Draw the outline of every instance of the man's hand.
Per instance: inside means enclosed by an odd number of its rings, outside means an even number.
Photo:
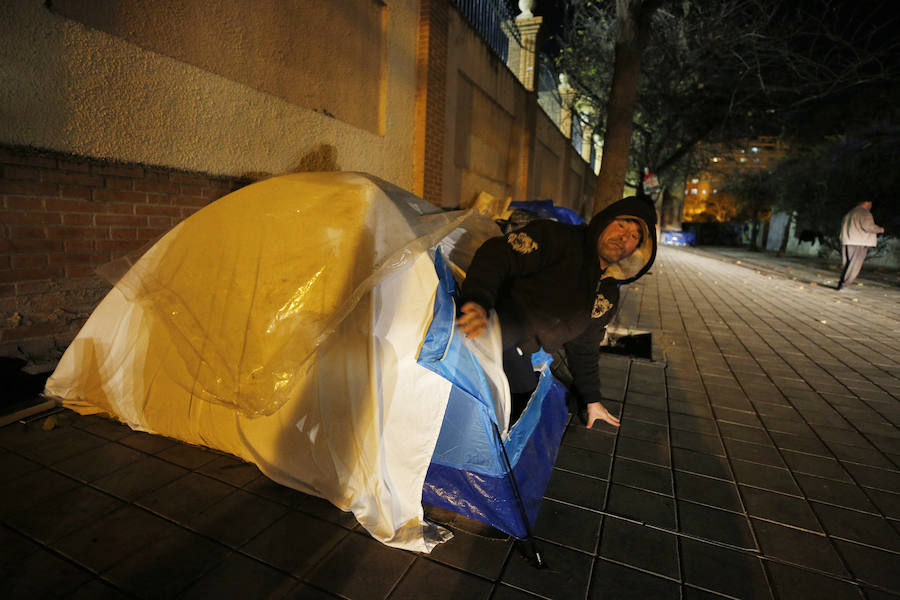
[[[467,302],[461,308],[461,316],[457,318],[456,323],[459,328],[467,337],[474,338],[478,337],[486,328],[488,324],[487,313],[483,307],[477,303],[473,302]]]
[[[620,423],[619,419],[614,416],[599,402],[587,403],[587,428],[591,428],[596,421],[603,421],[608,423],[615,427],[619,427]]]

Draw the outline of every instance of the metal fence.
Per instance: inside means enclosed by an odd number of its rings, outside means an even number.
[[[539,105],[553,122],[559,125],[561,118],[561,112],[562,104],[558,86],[559,77],[552,65],[551,60],[545,55],[539,54],[537,60],[538,75],[537,88]]]
[[[505,25],[515,20],[505,0],[452,0],[464,18],[479,34],[482,39],[505,64],[508,58],[508,48],[510,43],[521,43],[517,28]],[[536,61],[538,104],[552,121],[559,127],[561,121],[562,103],[559,91],[559,77],[552,60],[546,54],[538,54]],[[573,115],[573,128],[571,134],[571,144],[581,153],[583,134],[577,116]]]
[[[581,120],[578,114],[573,110],[572,118],[571,141],[573,147],[580,155],[582,151],[583,141],[583,130]]]
[[[505,64],[508,57],[508,30],[513,28],[504,27],[504,24],[513,19],[504,0],[452,0],[463,16],[478,32],[485,42]],[[518,32],[512,31],[513,36]]]

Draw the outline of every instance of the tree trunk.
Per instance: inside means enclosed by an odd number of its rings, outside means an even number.
[[[761,240],[761,248],[758,249],[764,252],[767,248],[769,231],[770,231],[770,219],[763,222]]]
[[[622,197],[629,156],[633,117],[637,94],[637,86],[641,61],[641,49],[636,47],[635,43],[620,43],[616,44],[614,72],[611,91],[606,113],[606,126],[603,141],[603,151],[598,179],[594,197],[594,214]]]
[[[750,251],[757,251],[758,249],[757,238],[759,233],[759,229],[760,223],[758,219],[754,219],[751,231],[750,241],[749,248]]]
[[[786,249],[788,244],[790,232],[791,227],[794,216],[792,211],[788,216],[781,241],[777,256],[782,257],[786,255]]]
[[[637,88],[641,67],[641,56],[649,38],[651,18],[663,0],[617,0],[617,15],[618,27],[613,78],[606,113],[606,122],[600,171],[594,196],[593,208],[594,214],[622,197],[629,156],[633,117],[637,96]]]

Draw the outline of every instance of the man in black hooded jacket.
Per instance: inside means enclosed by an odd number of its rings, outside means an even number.
[[[656,216],[653,206],[644,199],[632,197],[614,203],[596,215],[588,225],[572,225],[544,220],[530,222],[518,231],[486,241],[475,254],[461,289],[458,328],[469,337],[477,337],[488,325],[488,310],[497,310],[504,349],[504,364],[513,394],[517,393],[516,370],[514,357],[519,356],[525,364],[530,354],[542,347],[551,354],[564,347],[576,390],[587,405],[587,427],[599,419],[617,427],[620,421],[608,412],[601,402],[599,370],[599,345],[619,304],[619,286],[636,280],[650,269],[656,254]]]

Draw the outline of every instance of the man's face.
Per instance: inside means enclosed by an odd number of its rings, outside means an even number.
[[[619,261],[630,257],[636,249],[641,238],[641,226],[636,222],[623,219],[614,219],[601,233],[597,241],[598,257],[604,268]]]

